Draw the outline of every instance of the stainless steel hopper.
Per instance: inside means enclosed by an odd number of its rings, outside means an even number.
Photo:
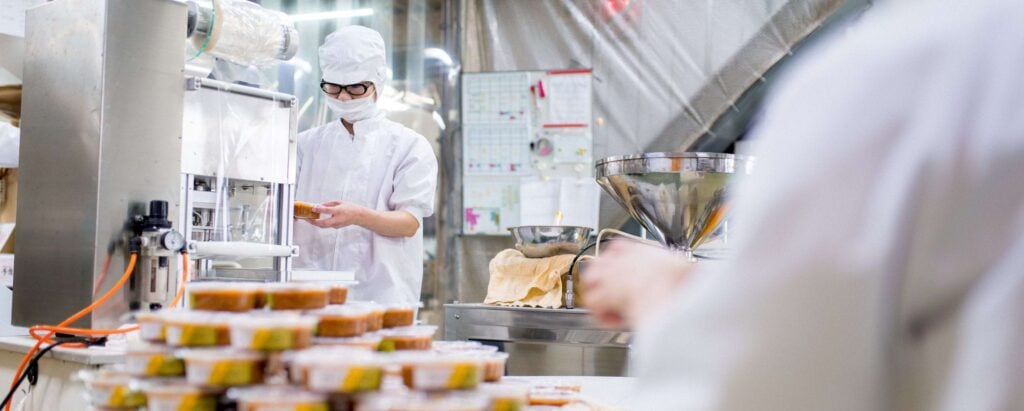
[[[596,178],[599,185],[656,238],[670,248],[683,251],[690,255],[701,245],[715,238],[718,234],[718,228],[728,215],[728,203],[727,192],[735,174],[748,174],[753,166],[753,159],[732,154],[687,152],[683,153],[653,153],[605,158],[596,163]]]

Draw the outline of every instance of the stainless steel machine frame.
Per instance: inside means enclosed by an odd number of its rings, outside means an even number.
[[[20,199],[12,323],[19,325],[55,324],[89,304],[98,294],[111,288],[126,269],[133,216],[145,214],[150,200],[166,201],[172,228],[192,239],[191,214],[198,199],[190,188],[197,176],[215,177],[225,183],[250,181],[277,187],[273,198],[275,234],[260,244],[217,244],[223,252],[199,256],[201,260],[230,256],[233,250],[242,248],[247,256],[274,259],[267,269],[238,277],[283,280],[296,250],[290,246],[295,147],[295,108],[292,96],[220,82],[184,78],[187,5],[174,0],[54,0],[27,11],[20,178],[23,188]],[[210,147],[231,147],[218,132],[197,133],[190,125],[195,119],[222,119],[225,113],[210,112],[195,114],[195,106],[209,101],[203,93],[240,101],[242,115],[256,107],[268,107],[282,117],[272,132],[280,141],[272,145],[275,156],[270,164],[256,153],[221,153],[235,164],[260,163],[255,172],[232,169],[203,156]],[[122,298],[113,298],[74,326],[110,329],[119,325],[131,305],[149,306],[130,290],[124,290]],[[177,285],[181,267],[180,258],[170,258],[164,254],[140,257],[165,258],[170,265],[165,271],[174,277],[150,282],[169,288]],[[200,260],[200,275],[215,276],[221,271]],[[234,132],[258,134],[268,132],[259,128],[239,131]],[[164,298],[174,294],[159,290],[149,295]],[[147,301],[156,305],[167,301]]]
[[[629,331],[604,329],[595,324],[589,311],[584,309],[571,310],[505,307],[481,304],[446,304],[444,308],[444,340],[471,340],[497,346],[509,354],[507,369],[508,375],[567,375],[612,376],[624,375],[632,335]]]

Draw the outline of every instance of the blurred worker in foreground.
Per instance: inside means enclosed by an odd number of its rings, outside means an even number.
[[[984,0],[979,1],[882,3],[853,28],[796,65],[771,99],[756,132],[757,170],[736,187],[734,253],[727,262],[692,266],[667,251],[622,242],[610,246],[583,276],[591,307],[607,322],[625,321],[636,329],[634,371],[641,380],[637,410],[1024,410],[1024,218],[1024,103],[1024,1]]]
[[[423,254],[422,219],[433,214],[438,165],[432,148],[424,137],[386,118],[376,105],[387,71],[384,43],[379,33],[362,26],[346,26],[329,35],[319,50],[320,65],[323,76],[321,87],[337,120],[299,134],[297,146],[298,174],[296,200],[320,204],[313,210],[324,215],[323,219],[295,224],[294,240],[301,249],[295,268],[337,271],[354,271],[359,284],[351,288],[354,298],[385,303],[411,303],[419,300],[422,280]]]

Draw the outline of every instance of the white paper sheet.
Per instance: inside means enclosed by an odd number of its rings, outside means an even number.
[[[600,188],[592,178],[579,179],[569,178],[562,178],[560,182],[560,208],[563,213],[562,225],[582,226],[597,229],[599,222],[599,210]]]
[[[540,179],[526,182],[521,185],[520,192],[521,203],[520,208],[520,224],[525,225],[552,225],[556,223],[555,218],[561,206],[560,197],[561,186],[559,180],[555,179],[544,181]]]
[[[592,97],[591,86],[591,76],[589,72],[584,74],[569,74],[549,75],[545,84],[548,114],[545,124],[591,124],[591,101]]]
[[[590,178],[555,178],[546,181],[538,180],[524,182],[521,187],[521,225],[567,225],[597,228],[598,224],[600,187]],[[556,215],[561,212],[561,221],[556,221]]]

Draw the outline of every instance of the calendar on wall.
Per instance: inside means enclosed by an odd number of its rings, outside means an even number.
[[[462,77],[462,118],[463,234],[507,234],[507,228],[518,225],[545,225],[556,224],[588,226],[597,229],[599,190],[593,178],[592,99],[592,71],[585,70],[568,70],[479,73],[464,73]]]

